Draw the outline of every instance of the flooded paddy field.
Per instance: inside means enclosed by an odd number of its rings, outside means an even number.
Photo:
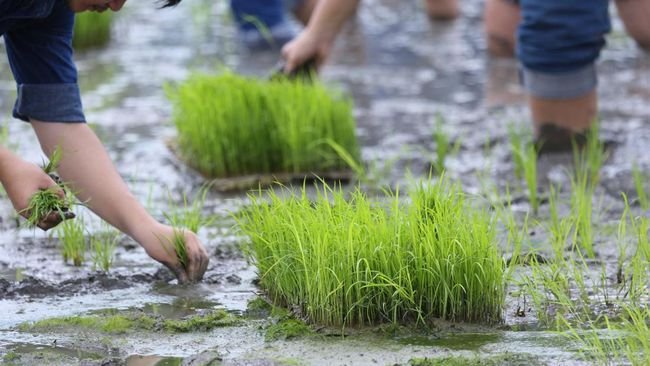
[[[257,273],[240,248],[245,239],[238,233],[232,215],[248,205],[247,195],[209,192],[202,214],[215,218],[212,224],[198,232],[210,254],[210,265],[201,284],[180,287],[166,269],[152,260],[132,239],[120,237],[115,261],[108,275],[94,270],[90,261],[78,268],[63,263],[57,237],[24,228],[7,199],[0,200],[0,364],[18,365],[404,365],[428,358],[447,364],[510,365],[574,365],[591,364],[580,357],[580,345],[538,318],[533,300],[521,290],[531,271],[525,266],[518,267],[509,282],[503,321],[495,325],[456,324],[436,319],[421,329],[384,326],[366,329],[334,329],[285,325],[283,313],[255,305],[261,293],[257,285]],[[530,210],[524,181],[516,178],[508,137],[508,125],[529,126],[528,118],[514,60],[491,60],[486,57],[481,17],[483,1],[462,1],[462,17],[452,22],[430,22],[419,1],[369,0],[364,2],[355,21],[345,29],[322,76],[326,82],[347,91],[354,98],[357,132],[368,174],[361,187],[371,193],[386,187],[406,187],[415,180],[428,178],[435,156],[434,133],[437,115],[444,118],[443,129],[460,148],[446,160],[447,177],[460,182],[464,190],[488,202],[505,201],[506,186],[511,193],[513,217],[521,224]],[[156,10],[148,0],[129,3],[115,18],[112,42],[105,48],[76,54],[86,116],[135,194],[160,219],[171,207],[182,203],[182,195],[195,196],[205,179],[181,163],[166,146],[176,133],[171,123],[171,107],[161,86],[181,82],[193,71],[215,71],[222,64],[246,74],[267,76],[278,60],[277,52],[251,53],[240,48],[224,2],[185,0],[176,9]],[[618,259],[617,226],[625,207],[620,192],[628,194],[633,215],[646,216],[638,202],[632,172],[634,165],[646,176],[650,173],[650,160],[646,146],[650,138],[650,56],[636,47],[617,19],[599,63],[600,81],[601,138],[611,143],[594,195],[593,217],[595,258],[586,261],[585,278],[604,279],[602,287],[588,285],[594,313],[610,311],[597,308],[604,291],[616,296]],[[533,248],[546,258],[553,254],[545,224],[549,219],[549,182],[560,186],[559,211],[569,212],[571,155],[543,155],[537,164],[541,207],[529,222],[525,250]],[[30,126],[8,117],[15,97],[15,86],[5,58],[0,60],[0,108],[4,113],[9,138],[3,143],[36,163],[43,158]],[[84,218],[90,232],[102,231],[100,221],[80,206],[74,210]],[[498,244],[510,258],[506,228],[502,228]]]

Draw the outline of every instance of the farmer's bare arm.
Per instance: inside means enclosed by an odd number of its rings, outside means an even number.
[[[50,188],[55,187],[59,195],[63,196],[63,191],[57,187],[56,183],[39,167],[34,164],[25,161],[4,147],[0,147],[0,181],[4,187],[14,207],[22,216],[26,217],[30,215],[25,210],[29,204],[31,197],[40,190],[44,190]],[[55,226],[64,219],[60,213],[52,212],[43,218],[38,225],[41,229],[46,230]]]
[[[283,48],[282,53],[286,63],[285,72],[291,72],[306,62],[313,59],[316,63],[317,67],[320,67],[328,56],[333,43],[345,22],[354,14],[361,0],[324,0],[319,2],[310,21],[305,30]]]
[[[49,156],[57,147],[61,147],[62,157],[57,170],[61,177],[82,202],[86,202],[89,208],[110,224],[130,236],[142,246],[150,257],[164,264],[173,271],[181,282],[195,282],[201,280],[209,262],[207,252],[195,234],[189,231],[183,231],[188,251],[188,263],[185,269],[181,266],[173,249],[169,245],[174,239],[174,229],[155,220],[134,197],[114,166],[101,142],[86,123],[59,123],[30,120],[44,152]]]

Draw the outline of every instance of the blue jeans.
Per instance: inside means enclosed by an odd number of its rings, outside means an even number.
[[[611,29],[608,11],[608,0],[520,0],[522,19],[518,32],[517,55],[523,67],[522,74],[523,83],[532,94],[542,98],[563,99],[579,97],[595,89],[597,82],[596,73],[594,64],[605,44],[604,36]]]
[[[74,14],[69,8],[67,0],[0,0],[0,35],[4,36],[7,53],[11,69],[17,84],[18,95],[13,112],[14,117],[27,121],[31,119],[52,122],[85,122],[77,80],[77,71],[73,61],[72,36],[74,21]]]

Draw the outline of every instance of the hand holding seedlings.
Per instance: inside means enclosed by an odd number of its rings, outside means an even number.
[[[74,217],[73,213],[69,211],[64,201],[64,192],[50,176],[37,166],[23,160],[4,148],[0,148],[0,179],[15,209],[32,224],[44,230],[48,230],[63,221]]]
[[[160,245],[153,248],[146,248],[148,255],[168,267],[176,276],[180,284],[193,283],[199,282],[203,277],[209,262],[209,258],[207,252],[200,242],[198,238],[192,231],[174,228],[167,236],[159,237]]]

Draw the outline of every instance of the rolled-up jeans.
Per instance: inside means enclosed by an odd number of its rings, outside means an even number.
[[[611,29],[608,11],[608,0],[519,0],[522,18],[517,37],[517,56],[521,64],[522,83],[532,96],[548,99],[567,99],[576,98],[587,94],[595,89],[597,84],[597,76],[594,64],[605,44],[604,36]]]
[[[77,71],[73,61],[72,38],[74,14],[69,8],[67,0],[42,0],[36,1],[14,0],[0,0],[0,35],[4,36],[8,59],[17,85],[17,98],[13,112],[14,117],[27,121],[33,119],[50,122],[85,122],[77,79]]]
[[[252,30],[257,28],[260,24],[255,24],[257,21],[268,28],[272,28],[286,21],[286,14],[287,10],[293,10],[303,2],[303,0],[231,0],[230,3],[233,14],[240,29],[245,30]],[[251,21],[253,17],[256,21]]]

